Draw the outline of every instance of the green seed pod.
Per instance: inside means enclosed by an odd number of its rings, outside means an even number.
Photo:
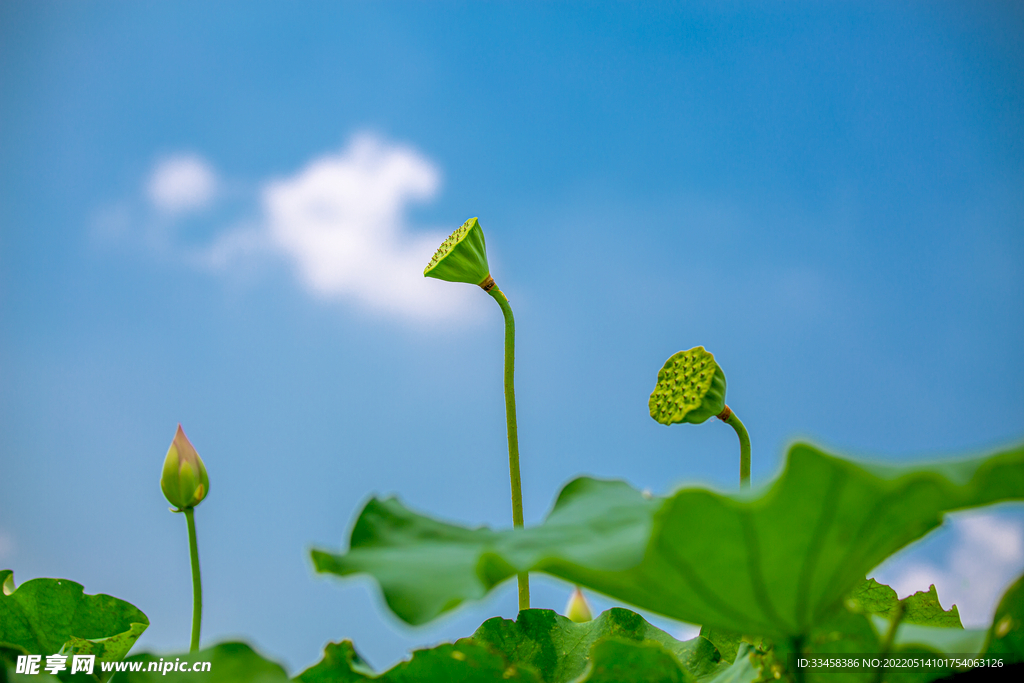
[[[476,217],[468,220],[451,234],[439,247],[424,270],[424,276],[452,282],[461,282],[484,286],[490,275],[487,259],[484,235]]]
[[[658,374],[656,386],[649,399],[649,409],[651,417],[661,424],[669,425],[682,422],[698,424],[722,413],[725,408],[726,378],[711,353],[700,346],[676,353],[667,360]]]
[[[205,465],[179,425],[166,457],[161,478],[161,488],[167,500],[179,511],[195,507],[205,498],[209,490],[209,480]]]
[[[592,620],[592,613],[590,607],[581,591],[577,585],[567,604],[565,611],[565,616],[575,623],[582,623]]]

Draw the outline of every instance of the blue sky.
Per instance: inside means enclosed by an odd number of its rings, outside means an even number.
[[[187,648],[191,596],[184,520],[168,512],[157,483],[164,455],[179,421],[208,465],[212,493],[197,511],[205,587],[204,642],[242,637],[294,670],[314,662],[326,641],[351,637],[374,666],[385,667],[413,647],[469,634],[485,616],[515,614],[514,588],[424,629],[406,628],[385,612],[369,581],[338,582],[313,575],[308,548],[340,545],[356,512],[371,493],[396,494],[419,509],[471,524],[508,524],[500,311],[481,291],[418,277],[434,246],[469,216],[481,217],[493,272],[518,316],[517,388],[527,522],[540,520],[561,485],[577,474],[621,477],[659,492],[688,481],[730,488],[736,480],[736,436],[718,422],[664,428],[647,415],[647,399],[663,360],[678,350],[702,344],[716,355],[729,380],[728,401],[752,432],[755,480],[772,476],[789,441],[805,437],[849,455],[897,461],[979,452],[1024,438],[1024,13],[1015,3],[722,3],[693,7],[672,3],[95,3],[5,2],[0,5],[0,562],[19,583],[41,575],[68,578],[138,605],[153,621],[141,645],[164,652]],[[940,597],[980,624],[1005,584],[1024,569],[1024,510],[1007,506],[957,521],[879,572],[905,593],[938,582]],[[569,587],[538,579],[536,605],[561,609]]]

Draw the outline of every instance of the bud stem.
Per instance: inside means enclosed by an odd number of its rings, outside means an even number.
[[[186,508],[184,511],[187,521],[191,562],[193,589],[193,613],[190,652],[196,652],[199,648],[201,617],[202,613],[202,592],[197,540],[194,519],[194,508]]]
[[[717,416],[727,424],[733,427],[737,434],[740,442],[740,488],[746,488],[750,486],[751,447],[748,433],[744,425],[730,408],[726,406],[722,413]]]
[[[513,314],[507,299],[498,287],[493,286],[486,292],[497,301],[503,313],[505,322],[504,385],[512,503],[513,523],[515,528],[522,528],[524,524],[521,479],[520,471],[514,384],[515,327]],[[518,573],[519,609],[530,609],[529,581],[528,572]]]

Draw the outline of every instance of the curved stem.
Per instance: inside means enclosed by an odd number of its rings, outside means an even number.
[[[196,652],[199,648],[201,617],[202,613],[202,593],[199,562],[197,540],[194,519],[194,508],[186,508],[184,512],[187,520],[190,550],[193,590],[193,613],[190,652]]]
[[[512,500],[513,523],[515,528],[522,528],[524,524],[516,413],[514,386],[515,327],[513,314],[507,299],[495,285],[488,292],[498,303],[503,313],[505,322],[504,373],[504,385],[510,477]],[[529,609],[530,604],[528,572],[518,573],[519,606],[520,610]]]
[[[736,415],[736,413],[730,411],[730,416],[724,421],[728,424],[733,427],[737,434],[740,442],[740,485],[742,489],[750,486],[751,447],[748,432],[743,424]]]

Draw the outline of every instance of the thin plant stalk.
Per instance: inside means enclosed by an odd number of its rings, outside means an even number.
[[[477,218],[471,218],[450,235],[437,250],[424,270],[424,276],[454,282],[476,284],[496,300],[502,310],[505,322],[504,373],[504,386],[513,518],[514,528],[523,528],[524,524],[514,388],[514,362],[515,330],[514,317],[506,297],[497,287],[490,274],[486,256],[486,247],[482,229]],[[528,573],[519,573],[518,580],[520,610],[530,607]]]
[[[751,447],[748,433],[744,425],[730,408],[727,406],[722,415],[717,416],[732,427],[737,433],[740,443],[740,488],[746,488],[750,486]]]
[[[493,286],[487,291],[498,303],[503,313],[505,322],[504,373],[504,386],[512,504],[514,528],[524,528],[524,520],[522,495],[514,386],[515,329],[514,316],[507,299],[497,286]],[[518,573],[519,610],[530,609],[529,578],[527,572]]]
[[[190,651],[195,652],[199,649],[202,602],[201,582],[197,539],[194,518],[194,507],[202,502],[208,494],[210,484],[205,465],[179,424],[175,435],[165,459],[160,481],[161,489],[166,499],[172,505],[171,512],[184,512],[187,521],[193,586],[193,616]]]
[[[886,669],[884,663],[892,648],[898,628],[905,613],[905,606],[903,602],[899,602],[895,613],[885,636],[880,655],[882,663],[877,669],[873,678],[874,683],[882,683]]]
[[[199,648],[201,620],[202,614],[202,592],[197,539],[194,518],[194,508],[188,507],[184,511],[187,521],[191,562],[193,589],[193,611],[190,652],[197,652]]]

